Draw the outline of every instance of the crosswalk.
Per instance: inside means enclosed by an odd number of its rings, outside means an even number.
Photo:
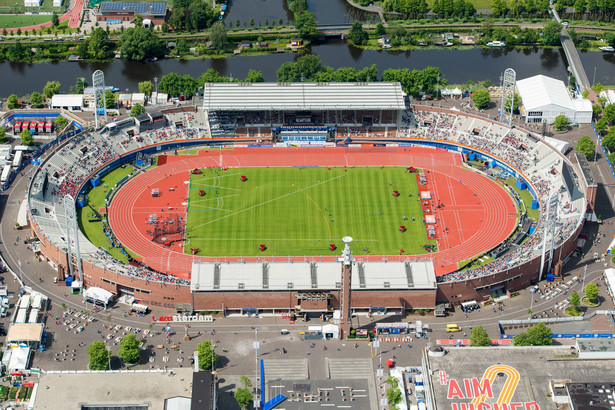
[[[307,359],[286,359],[284,360],[264,360],[265,381],[269,382],[278,380],[309,379],[308,364]]]
[[[371,359],[350,359],[328,358],[327,357],[328,375],[330,379],[358,379],[371,378],[374,372]]]

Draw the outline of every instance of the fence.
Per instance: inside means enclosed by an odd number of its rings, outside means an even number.
[[[543,323],[547,324],[573,322],[588,320],[597,315],[607,315],[612,316],[615,312],[608,310],[598,310],[586,315],[582,316],[557,318],[518,320],[507,320],[499,321],[498,324],[500,338],[505,339],[512,339],[516,335],[508,335],[503,333],[504,326],[517,326],[527,328],[539,323]],[[615,338],[615,333],[553,333],[551,338]]]

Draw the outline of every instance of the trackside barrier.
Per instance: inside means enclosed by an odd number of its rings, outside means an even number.
[[[498,324],[500,338],[505,339],[512,339],[516,335],[506,334],[503,333],[504,327],[519,326],[519,330],[524,330],[536,324],[541,323],[549,324],[556,323],[576,322],[581,321],[588,320],[597,315],[613,315],[614,311],[608,310],[598,310],[586,315],[582,316],[558,318],[540,319],[516,320],[507,320],[499,321]],[[615,338],[615,333],[553,333],[551,338]]]
[[[599,134],[595,129],[594,123],[592,123],[592,128],[596,136],[600,146],[607,160],[607,163],[614,177],[615,175],[615,170],[614,170],[612,165],[608,159],[608,154],[604,146],[603,145],[602,140]]]

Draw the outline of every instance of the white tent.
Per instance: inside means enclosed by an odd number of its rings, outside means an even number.
[[[548,143],[554,147],[563,154],[566,154],[570,149],[571,148],[568,142],[549,137],[544,137],[544,140]]]
[[[22,371],[28,368],[28,364],[30,353],[30,348],[26,347],[19,347],[8,350],[10,353],[10,358],[8,366],[8,371]]]
[[[449,88],[446,88],[442,89],[441,92],[440,92],[442,96],[446,96],[453,95],[453,90],[447,89]]]
[[[101,302],[106,306],[113,297],[112,293],[104,289],[97,287],[91,287],[86,289],[84,294],[86,299],[89,299],[95,302]]]
[[[462,91],[457,86],[456,88],[452,90],[452,95],[456,96],[460,96],[462,95]]]
[[[19,225],[19,227],[24,227],[28,225],[27,208],[28,201],[24,200],[22,200],[18,213],[17,218],[17,222]]]

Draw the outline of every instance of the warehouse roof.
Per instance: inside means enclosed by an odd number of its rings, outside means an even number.
[[[167,2],[114,2],[108,1],[101,3],[100,12],[133,12],[141,16],[162,15],[166,14],[167,8]]]
[[[563,81],[542,75],[538,75],[525,79],[516,82],[516,86],[519,93],[526,112],[537,110],[549,105],[554,105],[571,110],[575,110],[572,100],[565,86]]]
[[[388,82],[374,82],[370,83],[219,83],[205,84],[204,91],[204,110],[292,110],[349,109],[362,110],[385,109],[401,110],[405,109],[404,96],[400,83]]]

